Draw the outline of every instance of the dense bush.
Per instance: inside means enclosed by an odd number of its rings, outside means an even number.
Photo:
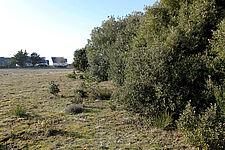
[[[224,135],[225,130],[224,121],[220,120],[220,116],[218,114],[218,108],[216,104],[215,105],[211,105],[205,112],[199,115],[196,114],[195,109],[194,107],[191,107],[190,102],[186,107],[185,111],[183,113],[180,118],[178,122],[178,128],[183,134],[186,139],[193,145],[200,148],[201,149],[221,149],[225,148]]]
[[[60,92],[59,87],[59,86],[57,83],[56,85],[54,81],[52,81],[51,80],[49,89],[51,94],[56,95]]]
[[[217,25],[218,29],[213,32],[213,37],[210,41],[211,46],[210,48],[211,60],[209,66],[214,72],[212,74],[212,80],[217,83],[219,84],[223,84],[224,83],[225,69],[224,71],[225,57],[225,20],[224,18],[218,26]]]
[[[82,104],[83,102],[82,95],[79,93],[75,93],[75,95],[73,99],[70,101],[74,104]]]
[[[101,27],[93,28],[91,38],[86,47],[89,66],[86,76],[90,79],[97,79],[104,80],[111,79],[118,87],[113,94],[112,99],[120,103],[124,104],[126,109],[139,113],[150,119],[153,125],[163,127],[169,126],[171,122],[180,119],[178,126],[193,142],[192,143],[200,148],[221,148],[221,133],[223,132],[224,108],[224,92],[223,88],[225,76],[224,72],[225,56],[224,46],[225,4],[224,0],[189,0],[185,1],[171,0],[162,0],[147,8],[145,13],[134,13],[123,18],[116,19],[112,17],[103,23]],[[96,85],[96,88],[89,88],[89,94],[92,94],[95,98],[99,97],[99,89]]]
[[[177,119],[189,100],[192,99],[192,105],[196,107],[196,111],[199,113],[209,107],[210,103],[215,103],[216,101],[212,93],[207,87],[207,82],[210,72],[207,68],[208,59],[207,52],[209,45],[209,41],[212,37],[212,31],[222,18],[216,16],[222,13],[217,4],[217,1],[208,1],[198,0],[196,1],[190,1],[174,3],[169,3],[173,1],[163,1],[147,8],[147,10],[141,22],[137,37],[134,41],[134,48],[129,52],[125,72],[125,84],[117,90],[119,92],[114,94],[114,99],[116,99],[128,106],[128,108],[140,113],[149,115],[153,115],[166,109],[173,114],[173,118]]]
[[[109,17],[109,19],[103,22],[101,27],[97,27],[92,30],[91,37],[86,47],[87,49],[87,55],[89,67],[88,70],[88,75],[94,77],[98,78],[104,81],[109,78],[113,80],[117,85],[122,85],[124,81],[124,73],[126,56],[127,52],[131,50],[132,42],[133,38],[136,37],[136,33],[139,27],[141,16],[142,18],[142,13],[137,12],[122,18],[115,19],[114,17]]]
[[[106,48],[107,60],[108,60],[110,65],[109,66],[108,73],[109,77],[115,84],[120,86],[124,84],[125,75],[124,70],[125,72],[127,54],[132,48],[133,40],[136,36],[138,29],[140,25],[140,19],[142,18],[143,14],[139,12],[136,12],[123,18],[118,18],[117,23],[119,27],[118,32],[116,36],[115,42],[107,49]]]
[[[83,49],[79,49],[74,52],[74,60],[72,64],[75,69],[79,70],[84,72],[87,68],[88,66],[88,62],[86,54],[86,48],[81,48]]]

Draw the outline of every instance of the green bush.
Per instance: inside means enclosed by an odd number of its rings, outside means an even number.
[[[212,75],[212,80],[217,83],[220,84],[224,84],[224,80],[225,72],[224,68],[225,60],[225,49],[224,51],[225,43],[225,19],[223,19],[217,26],[217,31],[216,29],[213,33],[213,37],[210,41],[210,51],[209,51],[211,55],[211,60],[208,65],[209,68],[213,70]]]
[[[83,102],[82,95],[79,93],[75,93],[75,95],[71,102],[75,104],[82,104]]]
[[[95,100],[100,98],[99,95],[99,86],[97,84],[93,84],[89,86],[87,90],[88,90],[88,94],[91,99]]]
[[[66,112],[70,114],[78,114],[83,112],[84,111],[83,106],[82,104],[73,104],[71,105],[66,108]]]
[[[51,80],[49,89],[51,94],[56,95],[60,92],[59,87],[59,86],[57,83],[56,85],[54,81],[52,81]]]
[[[134,40],[132,49],[127,53],[125,72],[125,80],[123,86],[119,87],[113,98],[126,105],[128,109],[147,115],[154,115],[166,109],[173,114],[173,119],[178,119],[180,114],[184,110],[187,103],[191,98],[192,104],[196,108],[196,112],[200,113],[210,106],[210,102],[215,104],[216,100],[211,91],[207,86],[207,81],[212,72],[206,67],[209,60],[208,52],[210,44],[208,39],[212,39],[213,34],[212,30],[216,29],[216,25],[221,21],[222,17],[215,17],[219,14],[224,14],[218,1],[206,1],[202,0],[190,1],[181,1],[177,3],[173,3],[170,1],[163,0],[153,6],[146,8],[146,12],[141,20],[140,27]]]
[[[65,75],[69,78],[76,79],[77,75],[75,71],[72,72],[74,73],[72,73]]]
[[[195,109],[195,108],[191,106],[190,102],[189,102],[180,118],[177,122],[178,129],[182,132],[184,136],[192,145],[197,147],[201,149],[221,149],[225,148],[224,137],[225,128],[224,125],[224,119],[223,121],[219,119],[217,112],[218,111],[216,103],[215,105],[211,105],[205,112],[199,115],[196,114]]]
[[[86,54],[86,48],[81,48],[83,49],[79,49],[74,52],[74,60],[72,64],[75,69],[79,70],[84,72],[87,68],[88,66],[88,62]]]
[[[98,97],[103,100],[109,100],[111,98],[112,92],[111,90],[104,88],[102,89],[101,87],[98,91]]]
[[[88,88],[86,83],[85,82],[81,82],[81,83],[78,88],[74,91],[75,97],[77,94],[81,96],[82,98],[87,97],[87,88]]]
[[[118,18],[117,23],[119,29],[114,43],[107,49],[106,48],[107,59],[109,62],[108,74],[110,79],[115,83],[115,85],[119,86],[123,85],[125,78],[125,74],[126,60],[128,52],[132,50],[133,40],[136,38],[138,29],[139,29],[140,23],[141,18],[143,17],[143,13],[139,12],[135,12],[122,18]]]
[[[18,104],[16,107],[11,110],[11,113],[16,116],[19,117],[24,117],[28,114],[26,114],[26,109],[20,105]]]

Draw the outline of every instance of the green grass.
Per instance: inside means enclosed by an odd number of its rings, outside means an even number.
[[[79,86],[82,81],[78,79],[76,80],[65,77],[74,70],[64,69],[42,69],[44,70],[32,69],[12,69],[8,70],[0,69],[0,81],[1,85],[0,92],[0,147],[9,146],[15,149],[46,149],[44,150],[53,149],[126,149],[194,149],[185,143],[181,133],[177,131],[165,131],[161,129],[154,128],[144,125],[142,119],[138,115],[130,113],[124,110],[122,106],[116,105],[114,110],[114,104],[110,104],[110,100],[95,100],[83,97],[83,112],[78,114],[69,114],[65,111],[68,106],[72,105],[72,101],[74,98],[74,92]],[[28,117],[21,118],[11,114],[10,112],[18,103],[21,106],[26,106],[26,114]],[[56,81],[59,86],[61,96],[53,96],[49,91],[49,81]],[[112,91],[115,88],[111,82],[107,81],[99,84],[100,89],[108,89]]]
[[[11,113],[16,116],[19,117],[25,117],[26,115],[26,109],[20,105],[18,103],[17,106],[11,110]]]

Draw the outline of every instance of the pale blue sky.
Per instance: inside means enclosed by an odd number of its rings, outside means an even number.
[[[122,17],[135,11],[143,11],[144,6],[152,5],[157,0],[0,0],[0,57],[11,57],[18,51],[22,49],[28,51],[28,53],[36,52],[43,57],[47,57],[48,59],[52,56],[60,57],[59,56],[68,58],[70,64],[72,62],[74,50],[84,47],[87,42],[87,40],[90,36],[91,31],[94,27],[101,26],[102,21],[106,20],[108,16]]]

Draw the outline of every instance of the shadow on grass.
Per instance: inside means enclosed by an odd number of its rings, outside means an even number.
[[[50,129],[47,133],[47,137],[56,136],[58,135],[63,136],[69,137],[80,138],[85,138],[85,137],[76,132],[72,132],[64,131],[60,129]]]
[[[100,106],[85,106],[85,108],[92,109],[96,109],[101,110],[106,109],[106,107]]]
[[[99,110],[93,109],[89,107],[86,107],[86,105],[82,113],[98,113],[102,111]]]

